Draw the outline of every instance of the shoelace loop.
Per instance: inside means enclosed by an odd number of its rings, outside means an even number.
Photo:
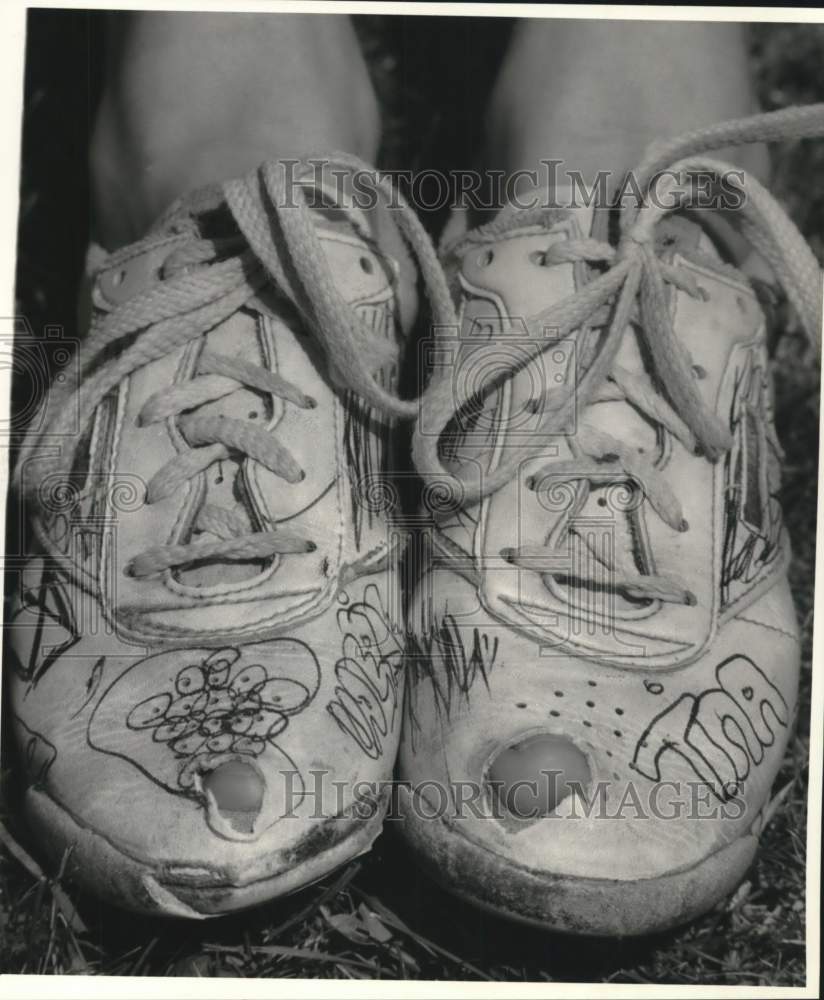
[[[575,506],[580,510],[593,483],[613,474],[635,481],[657,513],[672,530],[683,531],[687,525],[679,502],[653,464],[607,433],[585,426],[570,434],[571,411],[608,399],[625,399],[693,451],[714,462],[732,447],[730,431],[705,405],[695,384],[702,376],[678,338],[671,322],[666,285],[672,285],[698,298],[705,295],[693,280],[659,258],[654,247],[658,222],[681,207],[691,192],[679,179],[700,170],[737,185],[742,195],[738,220],[743,233],[771,265],[810,338],[820,347],[821,321],[821,271],[807,244],[772,196],[757,181],[731,165],[698,155],[727,145],[824,135],[824,104],[725,122],[652,147],[634,174],[637,189],[646,193],[641,205],[624,204],[621,211],[621,235],[617,248],[588,238],[552,245],[545,251],[545,263],[599,262],[606,271],[525,323],[533,344],[509,373],[510,377],[557,342],[542,333],[551,328],[558,340],[589,325],[600,326],[607,311],[606,334],[575,385],[546,389],[540,403],[544,414],[534,432],[535,444],[504,449],[496,467],[471,480],[444,466],[439,450],[439,438],[463,409],[475,405],[501,383],[501,360],[484,367],[482,345],[472,357],[482,377],[457,386],[447,371],[435,375],[421,404],[428,416],[424,433],[419,426],[413,438],[413,460],[419,473],[470,506],[507,484],[527,459],[540,457],[547,435],[565,435],[575,458],[568,462],[550,461],[531,477],[536,482],[547,472],[582,483]],[[615,587],[630,595],[693,604],[696,597],[675,577],[640,574],[614,557],[608,561]],[[634,321],[650,357],[652,376],[649,380],[621,371],[615,360],[629,322]],[[505,208],[494,221],[464,239],[490,244],[506,232],[544,221],[540,210],[522,211]],[[506,552],[507,561],[534,570],[536,553],[526,546]],[[664,188],[656,191],[653,182],[663,176]],[[541,548],[545,566],[552,552]]]
[[[138,369],[202,337],[265,290],[283,298],[320,343],[334,381],[389,416],[409,418],[417,414],[417,404],[392,395],[375,377],[396,359],[397,348],[368,329],[340,293],[320,241],[303,186],[312,187],[312,175],[293,174],[278,162],[269,162],[245,178],[197,192],[175,204],[146,238],[120,251],[98,257],[96,272],[123,276],[128,261],[142,254],[165,252],[158,281],[108,311],[98,312],[78,354],[74,378],[51,388],[47,418],[27,436],[20,453],[16,475],[34,459],[41,482],[54,474],[70,476],[83,435],[61,435],[65,445],[57,456],[38,454],[40,442],[76,423],[87,429],[102,399]],[[155,503],[232,453],[257,461],[288,483],[299,482],[304,474],[286,445],[270,432],[245,421],[198,414],[198,407],[245,387],[269,393],[305,410],[317,404],[296,385],[258,365],[204,351],[192,380],[160,391],[143,405],[138,421],[143,425],[174,418],[188,446],[156,472],[147,486],[146,503]],[[197,515],[194,528],[217,536],[217,540],[161,545],[134,556],[125,569],[130,576],[150,576],[184,564],[213,559],[259,559],[290,552],[313,551],[314,544],[279,531],[251,531],[240,511],[205,506]],[[333,169],[372,171],[378,191],[394,209],[393,218],[418,264],[436,323],[455,326],[454,307],[435,249],[411,208],[386,178],[355,157],[335,153],[326,159]],[[198,217],[227,207],[239,232],[209,238],[203,237]],[[56,551],[46,529],[35,519],[35,532],[48,551]],[[355,214],[347,211],[356,232],[362,231]]]

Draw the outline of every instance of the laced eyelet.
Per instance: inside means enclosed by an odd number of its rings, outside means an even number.
[[[362,256],[359,261],[362,271],[367,274],[372,274],[374,270],[374,267],[372,262],[368,257]]]
[[[702,380],[707,377],[707,373],[703,366],[696,364],[692,364],[692,373],[697,379]]]
[[[533,251],[529,253],[528,258],[531,263],[537,266],[542,267],[546,266],[546,251]]]
[[[482,267],[486,267],[490,265],[494,258],[494,252],[492,249],[488,249],[479,254],[477,261],[478,265]]]

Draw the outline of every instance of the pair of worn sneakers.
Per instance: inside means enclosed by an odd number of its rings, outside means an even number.
[[[329,188],[316,166],[270,162],[248,177],[183,198],[137,243],[110,255],[91,254],[93,320],[71,371],[68,365],[21,449],[15,476],[38,550],[22,570],[10,615],[6,678],[10,714],[28,779],[25,812],[44,849],[91,891],[134,910],[190,917],[220,914],[293,892],[370,848],[393,795],[402,830],[419,859],[451,890],[507,916],[575,933],[634,934],[666,927],[702,912],[735,887],[753,858],[796,711],[799,641],[786,576],[789,550],[777,498],[781,452],[773,427],[764,313],[748,277],[725,261],[695,205],[694,171],[708,171],[813,338],[820,329],[820,272],[806,244],[757,182],[697,154],[730,143],[822,133],[824,108],[817,106],[735,122],[659,146],[638,167],[619,217],[543,193],[530,208],[510,204],[489,225],[459,234],[439,259],[412,210],[378,177],[378,207],[368,212]],[[396,387],[417,307],[416,280],[430,303],[417,357],[429,383],[417,400],[400,399]],[[411,481],[391,444],[409,419],[419,504],[403,503]],[[350,177],[366,166],[338,157]]]

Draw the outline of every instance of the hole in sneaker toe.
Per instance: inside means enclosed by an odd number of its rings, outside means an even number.
[[[504,748],[495,755],[487,770],[486,779],[499,804],[514,819],[531,820],[550,815],[565,798],[577,787],[586,787],[590,780],[590,770],[585,755],[566,737],[547,733],[532,736]]]
[[[235,831],[242,833],[252,833],[254,824],[262,805],[264,789],[264,782],[257,770],[248,763],[238,760],[230,760],[220,764],[202,778],[202,787],[207,794],[211,796],[219,813]]]

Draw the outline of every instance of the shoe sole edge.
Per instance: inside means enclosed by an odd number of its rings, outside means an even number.
[[[445,825],[442,819],[418,820],[408,811],[401,832],[428,874],[448,891],[488,911],[526,925],[578,935],[620,937],[637,936],[667,930],[703,914],[737,887],[752,862],[758,846],[758,837],[749,831],[690,867],[644,879],[600,879],[540,872],[501,860],[500,856],[451,828],[448,839],[433,832]]]
[[[204,919],[240,910],[297,892],[369,850],[382,829],[386,805],[367,818],[360,818],[352,824],[352,830],[294,865],[268,875],[219,881],[213,877],[218,873],[201,864],[191,864],[190,869],[204,872],[203,884],[197,884],[197,879],[179,880],[170,877],[169,868],[187,868],[187,862],[164,862],[153,865],[127,853],[102,835],[84,826],[68,811],[45,792],[30,788],[26,793],[25,812],[28,824],[53,864],[60,866],[67,850],[71,850],[67,871],[71,880],[114,905],[144,914]],[[299,843],[289,853],[298,855]],[[334,817],[328,822],[333,823],[343,818]]]

